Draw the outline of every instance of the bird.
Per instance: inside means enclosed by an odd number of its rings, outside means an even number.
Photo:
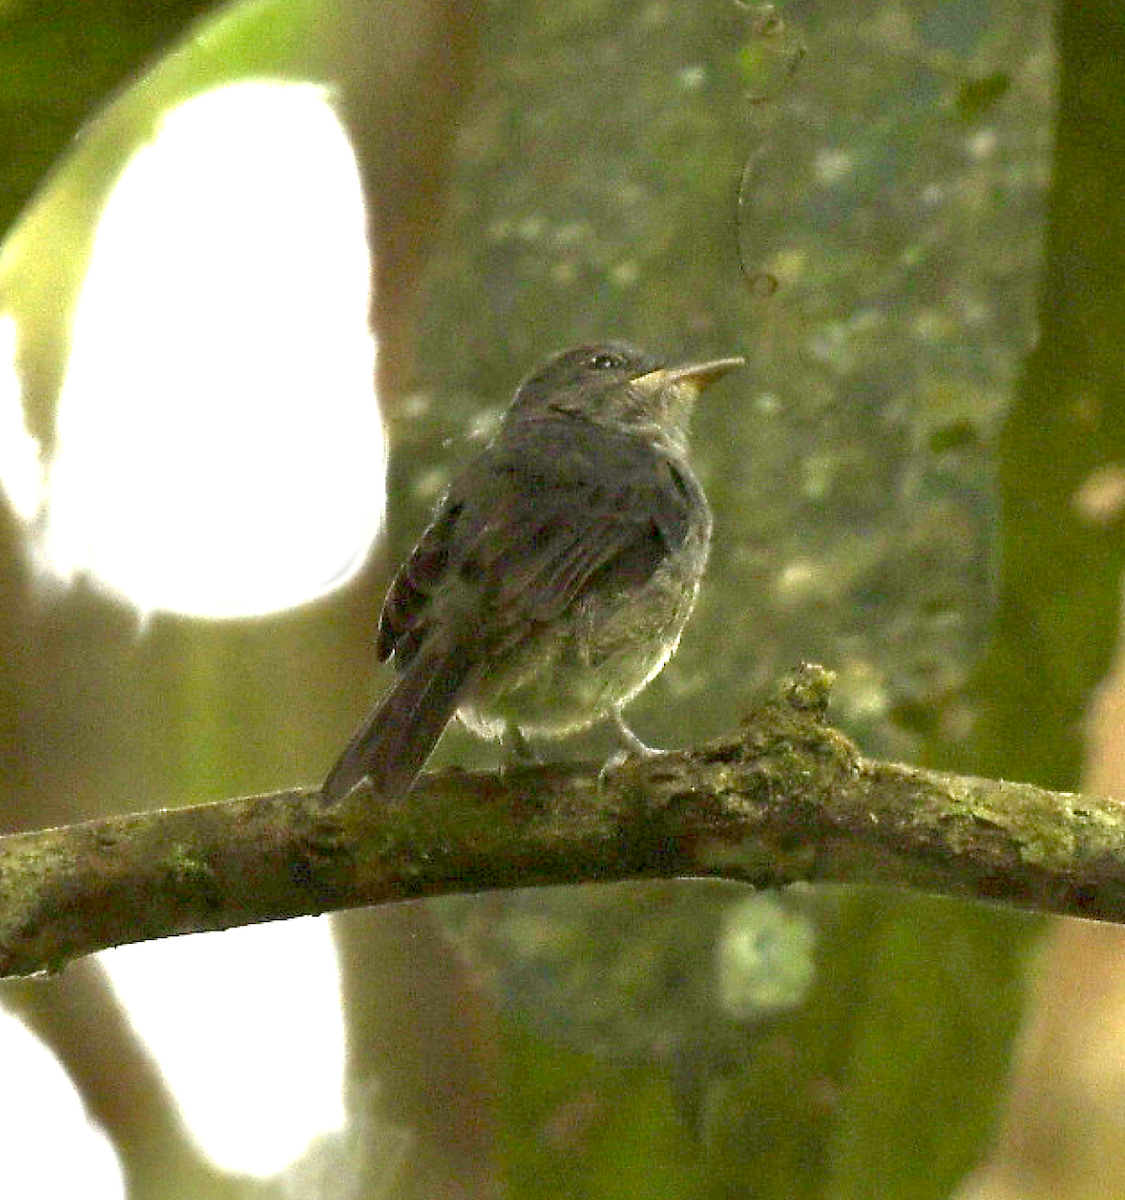
[[[622,756],[655,754],[626,724],[621,710],[660,672],[677,647],[706,566],[712,529],[711,509],[688,459],[689,420],[699,392],[745,362],[738,355],[669,366],[628,342],[613,340],[584,345],[556,354],[521,383],[492,440],[456,477],[436,508],[435,516],[393,579],[382,607],[376,642],[378,660],[392,660],[397,678],[336,760],[320,790],[324,804],[338,803],[366,777],[374,794],[391,801],[408,793],[453,715],[478,736],[502,740],[514,756],[527,758],[530,738],[564,738],[602,720],[610,720]]]

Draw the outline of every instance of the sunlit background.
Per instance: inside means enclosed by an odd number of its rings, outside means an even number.
[[[11,366],[19,331],[8,321],[0,329],[0,432],[0,485],[24,521],[42,583],[68,583],[80,572],[139,609],[228,618],[272,612],[306,601],[347,580],[361,564],[382,522],[386,447],[372,389],[375,350],[368,332],[369,270],[363,204],[354,157],[322,88],[247,82],[195,97],[167,115],[154,142],[139,149],[118,180],[100,222],[73,327],[69,360],[56,418],[56,446],[48,462],[21,426],[17,378]]]
[[[308,85],[247,82],[204,93],[175,108],[122,172],[100,222],[73,329],[71,353],[59,402],[56,445],[49,457],[26,427],[16,366],[19,331],[12,319],[0,319],[0,487],[25,526],[39,586],[47,590],[70,586],[79,574],[128,603],[141,622],[156,611],[226,618],[266,613],[305,602],[346,581],[363,562],[382,523],[386,448],[373,388],[374,348],[368,330],[369,266],[363,205],[354,157],[324,89]],[[325,920],[306,920],[126,948],[103,955],[105,966],[183,1106],[186,1121],[208,1155],[225,1170],[262,1175],[277,1174],[319,1134],[343,1126],[342,1033],[333,949]],[[76,1092],[50,1054],[16,1019],[0,1014],[0,1128],[4,1128],[5,1191],[15,1197],[82,1195],[91,1200],[118,1200],[123,1194],[115,1157],[102,1135],[86,1123]]]

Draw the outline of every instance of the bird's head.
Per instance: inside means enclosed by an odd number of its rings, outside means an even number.
[[[702,389],[745,362],[740,356],[667,367],[652,356],[623,341],[588,344],[556,355],[530,375],[519,388],[504,421],[509,422],[565,416],[646,435],[682,454],[686,448],[688,426],[694,402]]]

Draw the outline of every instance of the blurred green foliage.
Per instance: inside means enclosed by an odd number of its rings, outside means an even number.
[[[142,136],[134,121],[153,121],[165,105],[201,87],[246,75],[308,71],[310,39],[323,12],[322,0],[259,0],[232,8],[216,36],[215,5],[194,0],[157,0],[140,6],[123,0],[11,0],[0,7],[0,157],[8,166],[0,180],[0,230],[8,230],[32,194],[88,122],[97,116],[114,93],[135,81],[140,72],[159,65],[165,94],[130,103],[132,145]],[[188,36],[180,52],[159,60],[178,37]],[[100,173],[104,178],[109,168],[103,163]]]

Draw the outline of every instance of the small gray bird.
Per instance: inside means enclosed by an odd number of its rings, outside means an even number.
[[[744,362],[737,356],[670,368],[622,341],[582,346],[555,356],[520,386],[493,440],[452,483],[433,521],[397,574],[384,601],[376,646],[380,661],[393,657],[398,679],[337,760],[321,790],[325,802],[336,802],[366,776],[379,796],[397,798],[410,788],[454,713],[479,736],[505,739],[518,753],[526,750],[525,736],[557,738],[609,717],[626,752],[649,752],[623,721],[621,709],[657,675],[677,647],[707,561],[711,528],[710,508],[687,459],[688,422],[698,392]]]

